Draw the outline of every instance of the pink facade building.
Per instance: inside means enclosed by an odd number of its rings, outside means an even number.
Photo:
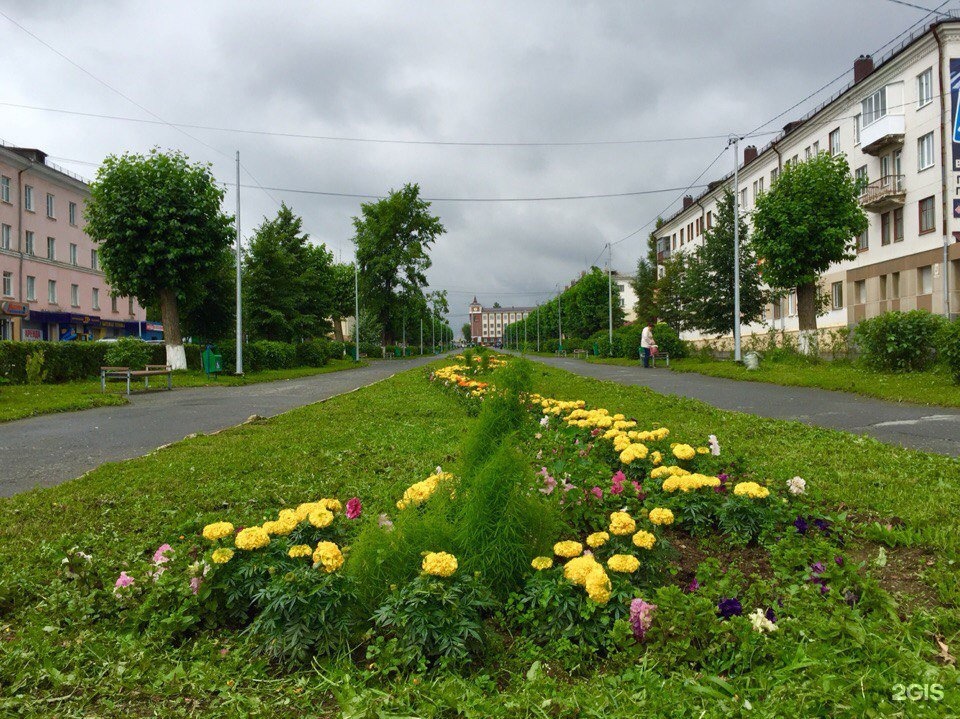
[[[41,150],[0,146],[0,309],[0,339],[21,340],[91,340],[128,335],[142,335],[147,328],[145,310],[132,298],[114,297],[99,265],[96,243],[85,233],[83,213],[89,190],[82,180],[48,163]]]

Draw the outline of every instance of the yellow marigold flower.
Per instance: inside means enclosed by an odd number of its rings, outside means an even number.
[[[328,541],[322,541],[317,544],[312,557],[315,565],[321,565],[327,573],[332,573],[341,567],[344,562],[344,558],[340,549],[335,543]]]
[[[651,463],[656,466],[662,464],[662,455],[660,451],[655,451],[650,454],[651,459]]]
[[[275,521],[266,521],[262,523],[261,528],[269,535],[273,535],[277,533],[276,530],[279,526],[279,523]]]
[[[554,553],[558,556],[565,558],[570,558],[579,556],[583,551],[583,545],[579,542],[569,540],[556,543],[553,548]]]
[[[687,444],[678,444],[673,447],[673,455],[679,459],[684,461],[693,459],[696,455],[696,450],[691,446]]]
[[[610,600],[612,586],[609,577],[603,569],[601,565],[597,564],[597,566],[591,570],[586,579],[585,588],[590,599],[599,604],[605,604]]]
[[[628,513],[620,511],[611,513],[609,529],[610,533],[621,536],[633,533],[636,529],[636,522]]]
[[[230,561],[234,555],[234,551],[227,548],[217,548],[212,554],[211,559],[216,564],[224,564]]]
[[[209,524],[205,526],[202,532],[202,536],[209,541],[216,541],[234,533],[234,525],[229,522],[222,521]]]
[[[633,573],[639,568],[640,564],[639,560],[634,555],[621,554],[611,555],[607,563],[608,568],[613,571],[623,573]]]
[[[641,443],[630,443],[620,454],[619,458],[621,462],[628,465],[635,460],[639,459],[641,460],[646,458],[648,454],[648,450],[647,446]]]
[[[430,552],[425,555],[422,562],[422,570],[424,574],[442,577],[449,577],[458,569],[458,562],[455,556],[446,552]]]
[[[270,537],[260,526],[253,526],[241,530],[236,536],[235,541],[235,545],[238,549],[245,550],[255,550],[267,546],[270,542]]]
[[[567,562],[564,566],[564,577],[573,584],[584,586],[589,573],[600,564],[590,555],[583,555],[585,556],[576,557]]]
[[[296,516],[296,512],[291,509],[285,509],[280,511],[272,534],[283,536],[290,534],[296,527],[299,523]]]
[[[734,491],[734,495],[745,495],[751,498],[758,499],[766,498],[769,494],[769,489],[755,482],[741,482],[736,484]]]
[[[538,556],[532,560],[531,565],[535,570],[540,571],[552,568],[553,564],[553,560],[551,557],[543,556]]]
[[[651,533],[644,530],[640,530],[633,535],[632,541],[635,546],[649,550],[652,549],[656,541],[656,537]]]
[[[651,510],[648,517],[650,522],[656,525],[667,525],[672,524],[674,520],[674,516],[671,510],[657,507]]]
[[[650,477],[653,479],[659,479],[672,476],[684,476],[690,474],[689,471],[677,466],[669,465],[662,465],[651,470]]]
[[[333,522],[334,516],[330,510],[323,508],[318,508],[311,512],[308,517],[310,524],[318,528],[324,528],[328,526]]]
[[[320,500],[319,504],[320,504],[333,513],[338,512],[342,510],[342,506],[340,501],[334,498],[325,498]]]
[[[592,548],[597,548],[603,546],[609,539],[610,535],[606,532],[601,531],[590,534],[586,539],[586,544]]]
[[[696,450],[697,454],[699,454],[704,455],[709,453],[710,451],[708,447],[697,447]]]
[[[294,513],[298,522],[301,522],[307,519],[310,513],[320,508],[324,508],[319,502],[309,502],[298,505]]]
[[[662,487],[664,491],[669,492],[680,490],[684,492],[690,492],[705,487],[716,487],[720,485],[720,478],[699,474],[686,474],[688,475],[672,476],[663,482]]]
[[[313,554],[313,550],[311,546],[306,544],[299,544],[301,545],[296,545],[290,548],[287,555],[292,558],[308,557]]]

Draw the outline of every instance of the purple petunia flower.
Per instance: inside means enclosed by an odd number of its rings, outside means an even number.
[[[727,619],[733,616],[738,616],[742,614],[742,605],[738,598],[721,598],[718,604],[718,613],[720,617]]]
[[[844,599],[848,605],[853,606],[859,601],[859,596],[854,592],[848,589],[844,594]]]
[[[766,619],[775,624],[777,620],[776,615],[772,608],[766,608],[765,615]]]
[[[844,566],[844,558],[839,555],[834,557],[834,562],[840,567]]]
[[[818,561],[810,566],[811,572],[815,575],[822,574],[825,570],[825,565],[821,562]]]
[[[686,589],[687,592],[690,593],[696,592],[701,587],[698,581],[695,576],[688,585]]]
[[[153,560],[154,564],[161,565],[169,561],[169,557],[165,556],[168,552],[172,551],[171,545],[164,543],[156,550],[153,556]]]
[[[598,499],[602,499],[603,495],[603,491],[600,487],[596,486],[592,488],[591,493]]]
[[[799,515],[794,522],[794,526],[800,534],[805,535],[809,528],[808,524],[804,518]]]
[[[635,639],[639,642],[644,641],[647,632],[652,624],[653,612],[657,609],[656,605],[645,602],[643,599],[637,598],[631,601],[629,619]]]
[[[362,505],[361,500],[357,497],[353,497],[347,501],[345,508],[345,514],[347,518],[352,520],[360,517],[362,512]]]

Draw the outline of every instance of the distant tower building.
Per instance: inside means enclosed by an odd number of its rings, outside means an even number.
[[[498,344],[502,342],[504,327],[528,317],[534,308],[528,307],[484,307],[475,296],[469,307],[469,314],[471,330],[471,340],[475,343],[487,345]]]

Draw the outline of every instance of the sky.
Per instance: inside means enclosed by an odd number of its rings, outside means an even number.
[[[301,217],[312,241],[325,244],[342,262],[352,259],[353,219],[366,199],[291,191],[378,196],[415,181],[447,229],[431,251],[430,288],[448,290],[454,327],[465,322],[469,301],[531,306],[550,297],[592,264],[605,268],[604,246],[611,242],[613,269],[631,274],[658,214],[671,215],[697,176],[702,185],[733,170],[728,135],[777,130],[851,82],[854,58],[880,50],[917,23],[928,24],[936,17],[910,4],[935,8],[943,0],[743,0],[455,2],[247,2],[238,0],[148,3],[118,0],[0,0],[5,69],[0,98],[0,139],[9,144],[41,148],[57,164],[88,179],[95,177],[98,163],[108,154],[173,148],[212,165],[215,177],[228,183],[224,209],[235,212],[235,152],[241,154],[241,228],[245,238],[284,201]],[[526,201],[489,201],[639,193],[621,197]],[[775,135],[761,133],[742,142],[765,146]],[[790,107],[833,80],[828,87],[788,113]],[[940,9],[958,9],[956,0]]]

